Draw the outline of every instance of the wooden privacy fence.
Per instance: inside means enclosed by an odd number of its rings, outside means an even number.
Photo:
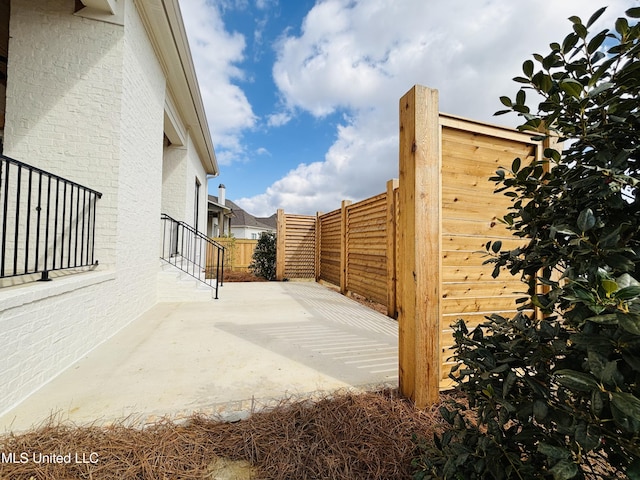
[[[254,239],[239,239],[231,237],[218,237],[212,239],[225,247],[225,253],[224,266],[225,270],[235,271],[248,272],[248,267],[251,262],[254,251],[258,241]],[[216,259],[212,257],[208,256],[207,263],[207,269],[211,268],[215,268]]]
[[[277,247],[276,276],[277,280],[290,279],[315,279],[316,257],[316,218],[312,216],[285,214],[282,209],[277,211]]]
[[[316,223],[317,233],[316,247],[318,252],[316,278],[339,286],[342,293],[356,293],[386,306],[388,315],[396,317],[396,282],[395,259],[398,180],[390,180],[387,184],[387,191],[383,193],[353,204],[343,200],[341,208],[322,215],[318,214]]]
[[[399,381],[401,392],[422,407],[437,401],[440,387],[446,383],[451,366],[449,359],[453,342],[451,325],[461,317],[472,327],[484,321],[485,316],[496,313],[509,317],[516,313],[516,301],[525,289],[519,278],[510,277],[506,271],[494,280],[491,265],[484,265],[485,244],[489,241],[501,240],[505,248],[514,248],[525,241],[513,237],[500,220],[507,212],[510,202],[509,197],[494,193],[495,185],[487,180],[501,167],[508,168],[517,156],[525,163],[541,158],[545,145],[530,139],[530,134],[438,113],[438,91],[415,85],[400,101],[399,182],[388,181],[386,192],[358,203],[343,202],[341,208],[322,215],[304,216],[279,213],[278,260],[285,277],[293,278],[297,267],[307,276],[340,285],[342,292],[352,291],[387,305],[390,316],[397,314],[399,325]]]
[[[314,216],[290,215],[278,210],[278,257],[277,279],[290,278],[314,278],[339,286],[342,293],[356,293],[387,306],[389,316],[395,317],[396,294],[395,263],[398,180],[389,180],[386,192],[353,204],[343,200],[341,208],[328,213]]]

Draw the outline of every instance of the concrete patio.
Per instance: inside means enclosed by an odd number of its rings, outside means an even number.
[[[397,385],[397,322],[323,286],[312,282],[271,282],[267,283],[227,283],[220,289],[220,300],[160,303],[77,362],[0,419],[0,432],[19,431],[41,423],[52,416],[78,424],[107,423],[123,419],[135,424],[145,423],[164,416],[179,418],[198,412],[205,414],[240,415],[282,398],[302,396],[348,388],[371,388],[383,385]]]

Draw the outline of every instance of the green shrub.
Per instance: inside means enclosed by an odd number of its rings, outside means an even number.
[[[258,240],[257,244],[252,257],[252,260],[248,268],[255,275],[270,281],[275,279],[276,275],[276,235],[272,233],[263,232]]]
[[[562,153],[547,148],[543,159],[526,166],[517,158],[509,168],[501,168],[492,179],[513,202],[504,220],[515,236],[523,238],[524,247],[504,251],[500,242],[487,243],[488,263],[495,264],[494,277],[504,269],[523,278],[527,285],[527,296],[520,300],[520,313],[510,320],[495,314],[470,333],[462,320],[455,325],[455,358],[461,366],[451,372],[460,390],[466,394],[466,402],[442,406],[441,413],[450,426],[413,462],[417,469],[415,478],[551,478],[558,480],[574,478],[640,478],[640,188],[640,104],[640,26],[628,19],[640,17],[640,8],[633,8],[615,22],[614,31],[588,32],[605,9],[598,10],[585,25],[578,17],[571,17],[573,31],[561,43],[551,43],[551,53],[523,62],[523,76],[513,80],[523,84],[514,101],[502,96],[505,112],[516,112],[526,120],[520,129],[534,131],[538,140],[556,134],[566,147]],[[535,114],[526,106],[526,93],[531,89],[543,98]]]

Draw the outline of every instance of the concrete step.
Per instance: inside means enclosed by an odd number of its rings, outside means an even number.
[[[161,267],[158,273],[158,302],[180,302],[211,301],[215,296],[215,289],[199,281],[195,278],[179,269],[175,266],[161,260]]]

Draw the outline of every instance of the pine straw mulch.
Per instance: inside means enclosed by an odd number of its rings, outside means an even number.
[[[398,397],[395,390],[388,389],[377,392],[363,393],[344,392],[316,400],[288,400],[267,411],[255,412],[246,419],[235,423],[196,416],[180,423],[164,420],[141,429],[123,425],[79,427],[51,422],[27,433],[0,435],[0,452],[15,452],[17,458],[25,451],[31,460],[32,453],[73,455],[70,463],[46,464],[0,462],[0,478],[13,480],[50,479],[209,479],[234,477],[218,477],[211,473],[211,465],[219,457],[235,460],[246,460],[256,467],[258,479],[396,479],[411,478],[411,461],[417,452],[412,436],[431,438],[434,431],[442,424],[436,408],[428,411],[417,410],[407,401]],[[75,463],[74,455],[82,456],[96,463]]]
[[[233,271],[225,269],[223,273],[223,282],[266,282],[267,280],[263,278],[256,276],[250,272],[240,271]]]

